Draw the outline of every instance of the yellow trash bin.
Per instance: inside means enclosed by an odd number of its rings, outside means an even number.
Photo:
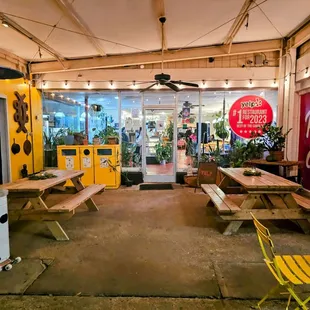
[[[80,156],[80,169],[84,171],[84,175],[81,179],[82,183],[86,186],[94,184],[95,180],[94,179],[94,156],[93,145],[82,145],[84,146],[79,146]]]
[[[57,151],[58,169],[65,170],[81,170],[80,163],[80,157],[79,146],[77,145],[69,145],[71,146],[59,145],[61,146],[57,146]],[[74,186],[72,182],[71,181],[67,181],[65,185],[66,186]]]
[[[95,184],[106,184],[107,188],[115,188],[115,189],[119,187],[121,183],[120,160],[120,145],[102,145],[96,146],[95,144],[94,149],[94,157],[95,179]]]

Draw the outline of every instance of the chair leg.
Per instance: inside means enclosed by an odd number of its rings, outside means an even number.
[[[279,284],[277,285],[270,290],[258,303],[257,305],[259,310],[260,308],[261,310],[260,306],[268,297],[274,294],[280,289],[281,285]]]
[[[289,285],[286,286],[286,287],[290,294],[295,300],[298,304],[300,306],[295,309],[297,309],[308,310],[308,307],[306,306],[306,302],[304,302],[298,297],[293,288]],[[309,300],[307,301],[306,299],[307,303]]]

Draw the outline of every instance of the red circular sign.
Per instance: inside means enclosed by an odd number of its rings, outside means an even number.
[[[240,137],[247,139],[250,139],[252,135],[252,132],[260,134],[261,133],[259,127],[263,126],[266,123],[272,122],[273,118],[273,112],[272,108],[268,102],[264,98],[257,96],[253,95],[250,95],[239,98],[231,107],[229,113],[229,122],[230,126],[234,133]]]

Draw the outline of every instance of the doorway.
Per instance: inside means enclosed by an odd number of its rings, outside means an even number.
[[[6,100],[2,98],[0,98],[0,184],[2,184],[10,182],[10,170],[9,145],[8,132],[7,113]]]
[[[176,147],[176,115],[175,108],[170,106],[161,106],[160,107],[156,106],[152,107],[146,107],[143,109],[144,131],[142,156],[143,158],[143,166],[144,182],[175,182],[176,178],[176,153],[175,149]]]

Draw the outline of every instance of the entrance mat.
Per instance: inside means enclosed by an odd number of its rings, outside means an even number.
[[[4,271],[0,272],[0,294],[23,294],[37,279],[46,269],[48,264],[49,266],[53,261],[49,259],[45,261],[45,260],[35,258],[31,259],[23,259],[20,263],[13,265],[13,268],[9,271]]]
[[[272,275],[265,263],[247,262],[241,263],[215,263],[215,269],[221,293],[224,298],[253,299],[261,299],[272,287],[276,286],[277,282]],[[307,298],[309,295],[310,287],[308,284],[296,289],[301,294],[300,296]],[[281,292],[285,292],[285,289],[270,297],[270,299],[288,299],[288,294],[281,294]]]
[[[149,184],[140,184],[139,189],[142,190],[173,190],[173,188],[172,184],[168,183],[153,183]]]

